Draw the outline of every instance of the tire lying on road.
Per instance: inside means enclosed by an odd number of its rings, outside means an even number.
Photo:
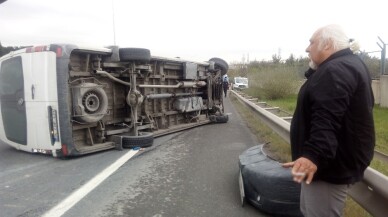
[[[300,211],[300,184],[295,183],[293,180],[289,169],[282,168],[279,162],[270,159],[263,151],[263,145],[259,145],[250,148],[244,152],[239,157],[239,165],[240,171],[239,180],[242,205],[247,201],[260,210],[266,213],[276,216],[289,216],[296,217],[303,216]]]

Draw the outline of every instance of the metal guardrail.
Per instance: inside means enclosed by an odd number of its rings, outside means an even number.
[[[374,153],[374,157],[382,161],[387,162],[388,162],[388,156],[383,153],[380,152],[375,150]]]
[[[257,105],[261,108],[267,111],[269,111],[282,119],[288,122],[291,122],[292,118],[292,114],[288,113],[289,112],[284,111],[278,107],[273,107],[269,105],[265,102],[259,102],[257,98],[253,98],[247,97],[243,93],[239,93],[240,96],[252,102]],[[384,162],[387,163],[388,163],[388,155],[385,154],[376,150],[374,150],[374,158]],[[290,136],[288,135],[284,135],[287,136],[281,135],[283,139],[285,139],[288,143],[289,141],[290,140],[287,138],[285,137]],[[285,114],[288,116],[282,116],[278,115],[282,113],[283,115]],[[267,123],[270,124],[272,123]]]
[[[361,206],[371,214],[377,217],[386,217],[388,214],[388,177],[377,171],[369,167],[368,167],[364,173],[364,179],[352,186],[348,194]],[[257,104],[248,99],[245,98],[235,91],[231,90],[230,92],[234,94],[240,102],[248,106],[259,115],[260,118],[273,130],[286,141],[290,144],[290,123],[283,118],[277,116],[266,109],[261,107]],[[380,157],[377,157],[377,153],[376,157],[380,159]]]

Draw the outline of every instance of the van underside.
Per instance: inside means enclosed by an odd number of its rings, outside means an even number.
[[[146,147],[152,145],[153,137],[186,129],[213,122],[227,122],[227,116],[223,114],[224,110],[223,105],[221,76],[227,73],[228,67],[226,62],[218,58],[214,58],[207,62],[200,63],[174,59],[151,57],[149,50],[136,48],[122,48],[112,47],[112,53],[108,53],[78,49],[72,50],[68,66],[68,77],[67,98],[61,99],[66,101],[67,110],[71,112],[70,116],[71,136],[72,144],[66,152],[58,155],[73,155],[84,154],[112,148],[119,148]]]

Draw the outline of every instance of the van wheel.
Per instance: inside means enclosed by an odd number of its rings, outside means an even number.
[[[84,123],[94,123],[100,120],[106,115],[108,107],[108,98],[103,88],[96,84],[92,83],[84,83],[80,88],[74,88],[74,113],[75,114],[74,118]]]
[[[148,62],[146,63],[150,62],[151,58],[150,50],[141,48],[121,48],[120,47],[119,52],[120,61],[131,61]]]
[[[218,58],[214,57],[216,58],[212,58],[208,61],[211,61],[215,63],[215,66],[216,68],[221,70],[221,75],[225,75],[227,72],[229,68],[228,63],[224,60],[220,58]]]
[[[122,139],[122,146],[125,148],[130,148],[139,147],[143,148],[152,146],[153,144],[154,138],[152,133],[148,132],[139,132],[139,135],[137,136],[124,136]]]

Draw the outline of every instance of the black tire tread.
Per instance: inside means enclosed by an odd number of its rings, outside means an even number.
[[[239,156],[239,166],[241,170],[244,182],[244,187],[246,199],[253,205],[264,212],[277,216],[301,216],[299,205],[299,200],[300,184],[295,183],[289,170],[284,168],[276,161],[270,158],[263,152],[262,145],[251,147]],[[258,201],[258,196],[260,196],[260,200]]]
[[[221,74],[223,75],[227,74],[227,72],[229,68],[228,63],[224,60],[220,58],[215,57],[213,58],[212,58],[208,61],[211,61],[215,63],[215,67],[221,70]]]
[[[122,146],[125,148],[133,148],[138,147],[142,148],[149,147],[153,145],[154,138],[152,133],[146,132],[142,132],[141,135],[137,136],[126,136],[122,138]]]
[[[142,48],[121,48],[120,47],[119,52],[120,61],[133,61],[146,62],[150,62],[151,58],[150,50]]]

